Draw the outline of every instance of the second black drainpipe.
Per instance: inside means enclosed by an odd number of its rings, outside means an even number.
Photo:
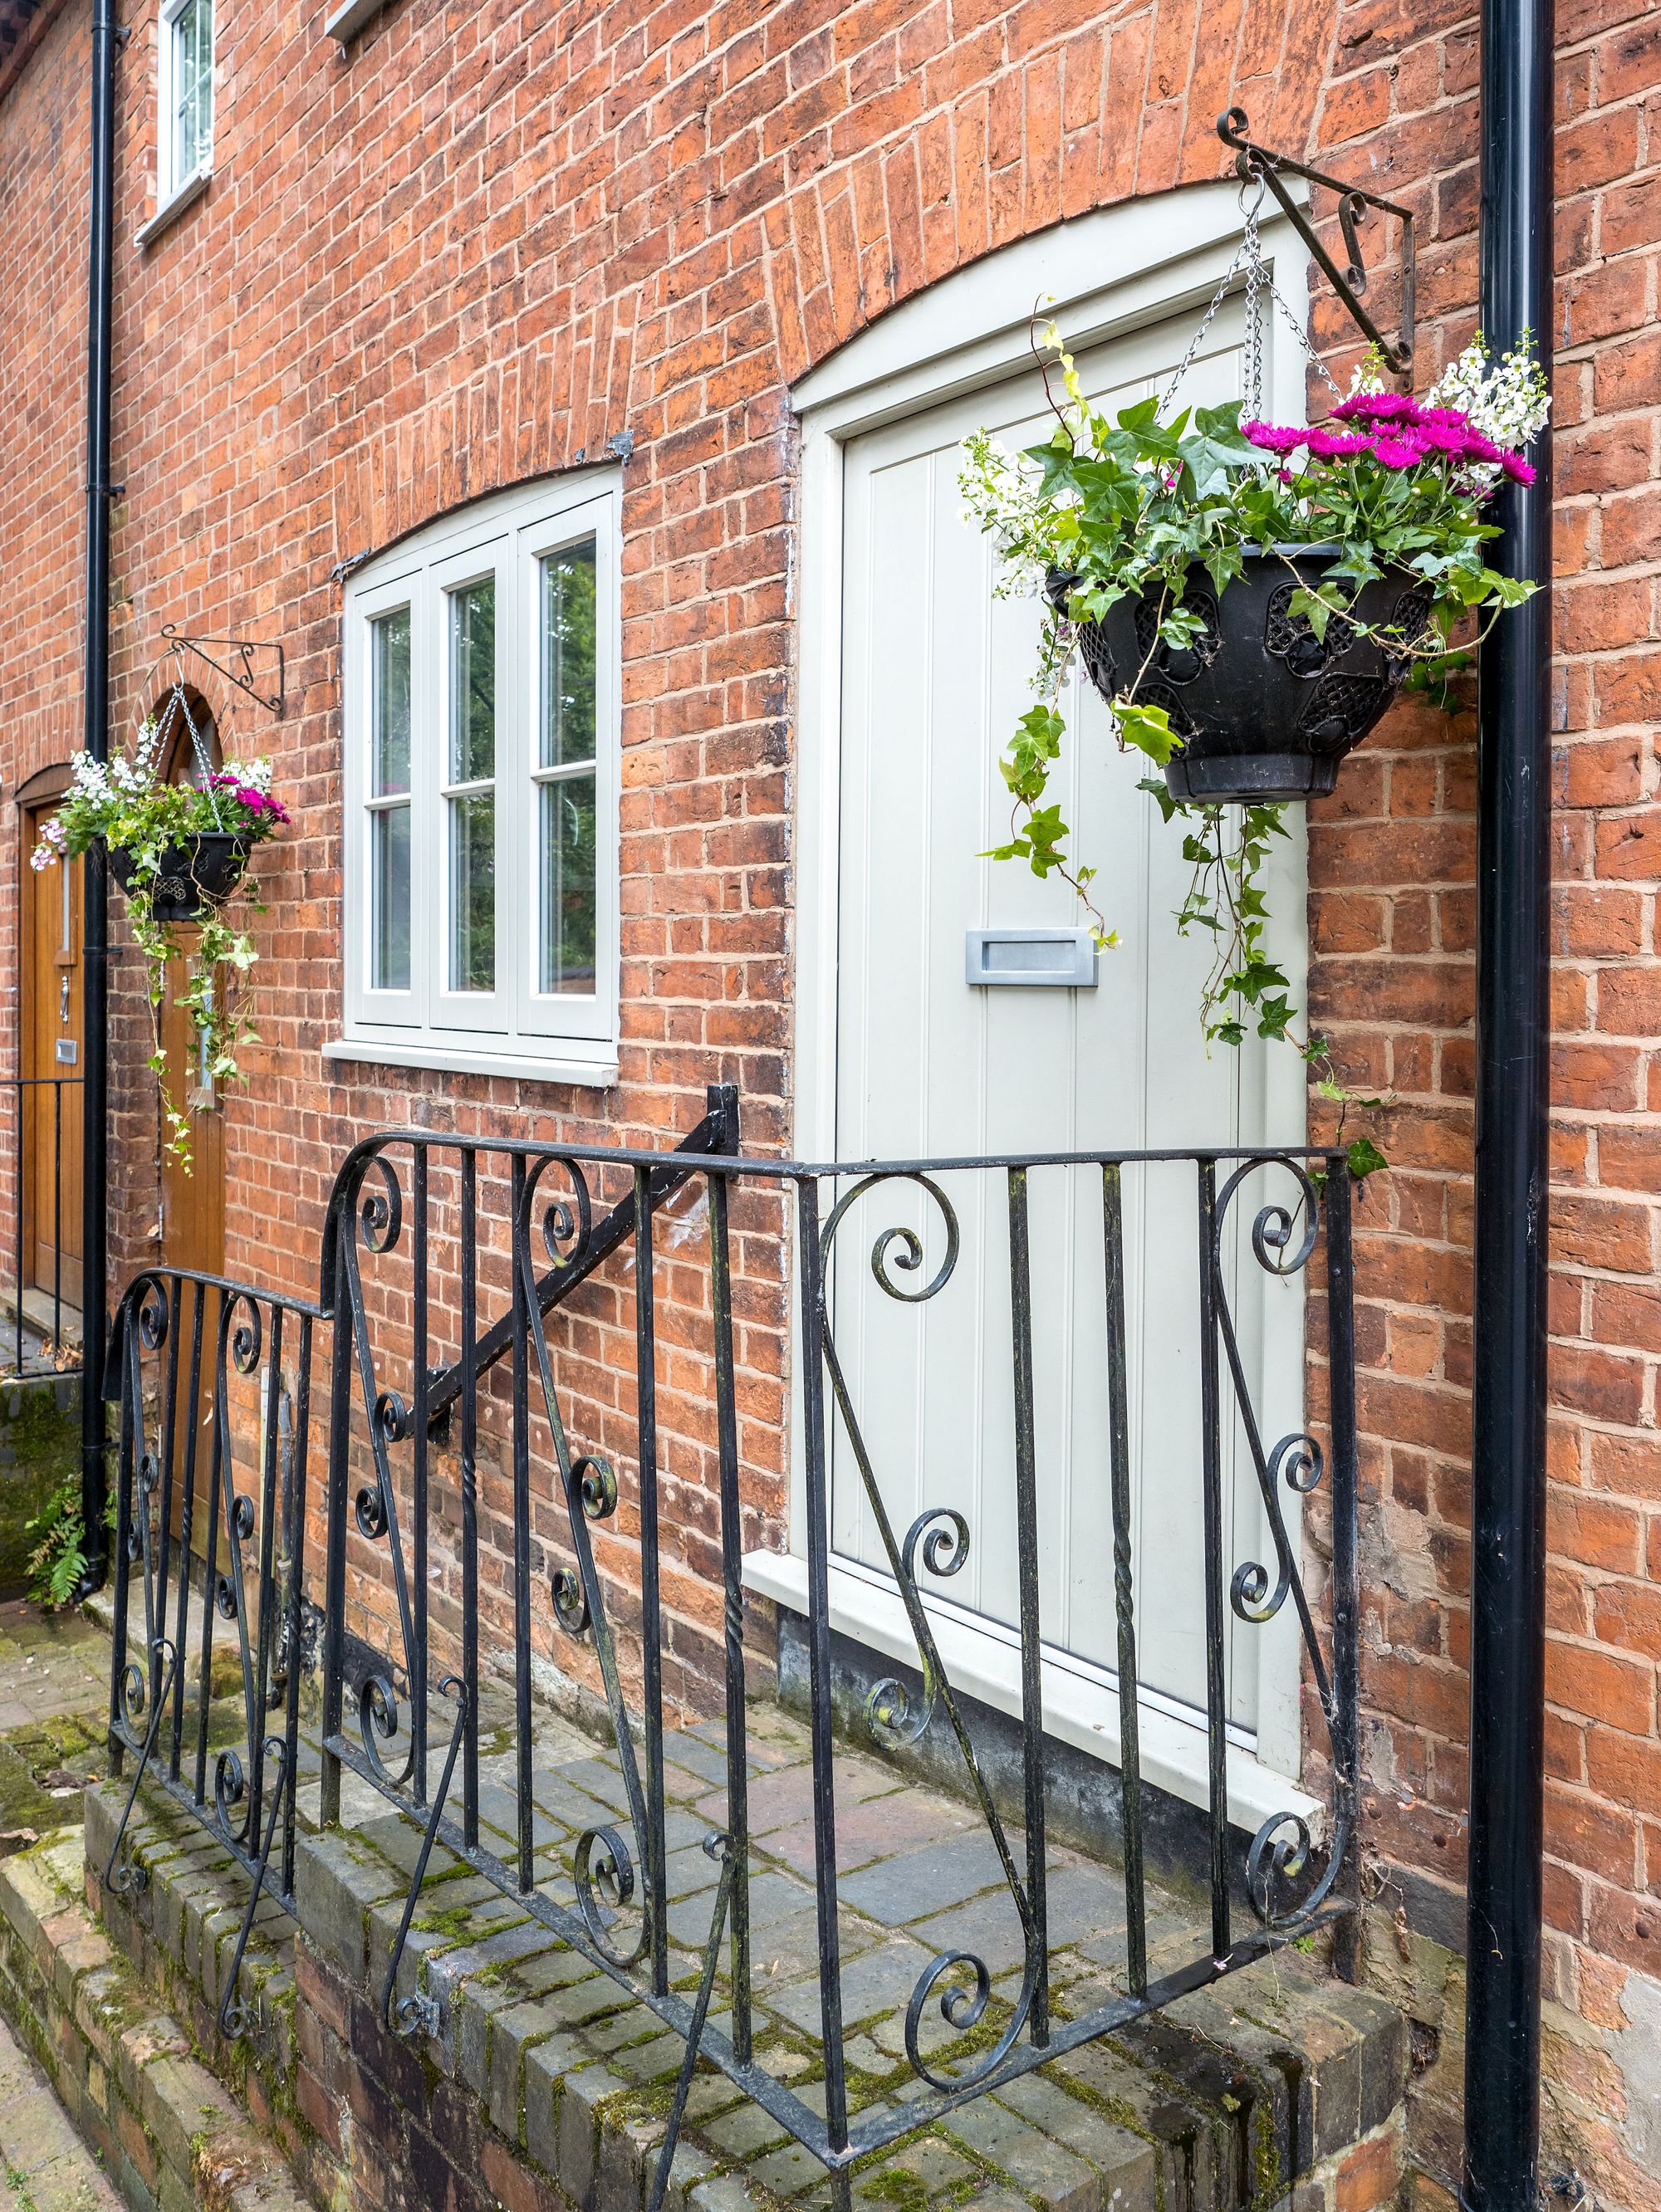
[[[114,74],[118,38],[113,0],[93,0],[89,164],[87,539],[83,745],[95,760],[107,758],[109,637],[114,120]],[[83,864],[82,1324],[82,1491],[87,1571],[82,1592],[100,1587],[107,1570],[108,1537],[104,1521],[107,1467],[102,1387],[106,1316],[107,1121],[107,876],[103,847],[89,849]]]
[[[1468,2212],[1536,2212],[1537,2190],[1544,1704],[1545,1408],[1549,1046],[1550,656],[1552,641],[1552,456],[1548,432],[1532,456],[1539,471],[1533,487],[1506,489],[1496,504],[1505,530],[1490,558],[1512,574],[1538,579],[1542,588],[1521,608],[1502,616],[1481,651],[1479,703],[1476,1155],[1474,1273],[1471,1692],[1463,2203]],[[1553,0],[1483,0],[1482,80],[1482,322],[1496,355],[1529,331],[1548,365],[1553,348]]]

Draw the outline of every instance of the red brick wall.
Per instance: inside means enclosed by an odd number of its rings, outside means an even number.
[[[87,44],[74,14],[27,32],[28,58],[21,40],[9,47],[0,67],[27,69],[28,91],[0,98],[0,203],[5,229],[0,301],[0,566],[9,601],[0,650],[0,1075],[21,1074],[18,1054],[21,988],[19,939],[21,825],[10,799],[19,785],[81,741],[80,636],[82,596],[86,276]],[[14,1093],[0,1102],[0,1264],[10,1279],[16,1186],[16,1110]]]
[[[122,66],[116,472],[130,488],[116,532],[118,703],[125,726],[165,621],[282,637],[291,706],[278,726],[239,716],[236,740],[278,752],[295,832],[264,869],[265,1043],[228,1113],[231,1265],[307,1284],[332,1163],[355,1135],[415,1115],[459,1131],[648,1138],[691,1126],[711,1079],[739,1085],[751,1142],[788,1139],[794,458],[785,387],[888,306],[977,255],[1086,208],[1221,171],[1213,122],[1232,98],[1262,136],[1410,202],[1421,218],[1420,383],[1468,336],[1475,314],[1476,16],[1466,0],[1159,0],[1104,14],[1085,0],[676,1],[518,10],[500,0],[458,15],[397,0],[344,58],[309,18],[227,15],[219,74],[216,180],[148,255],[131,234],[147,211],[155,7],[138,9]],[[1561,586],[1554,1338],[1550,1988],[1556,2151],[1599,2162],[1615,2203],[1661,2203],[1661,2185],[1628,2160],[1621,2011],[1628,1970],[1661,1967],[1649,1840],[1661,1818],[1654,1198],[1661,1189],[1661,1096],[1652,1097],[1656,641],[1652,533],[1661,349],[1654,314],[1661,40],[1639,0],[1567,0],[1561,12],[1561,289],[1555,325]],[[338,1001],[339,596],[327,572],[463,498],[636,440],[625,473],[623,1084],[615,1094],[527,1092],[481,1078],[335,1080],[318,1058]],[[1399,1102],[1383,1117],[1394,1173],[1368,1187],[1360,1227],[1366,1486],[1367,1849],[1413,1871],[1415,1909],[1456,1921],[1463,1847],[1474,778],[1469,721],[1403,708],[1347,770],[1337,798],[1311,811],[1311,999],[1351,1070]],[[4,510],[9,619],[0,635],[6,773],[22,773],[73,734],[78,264],[33,277],[9,254],[0,329],[29,396],[27,469],[11,468]],[[9,238],[52,196],[78,210],[80,17],[68,18],[0,109]],[[782,1396],[777,1271],[757,1236],[745,1294],[751,1299],[749,1444],[757,1527],[776,1530]],[[116,1211],[126,1264],[154,1217],[154,1113],[141,1085],[123,1094]],[[1337,367],[1349,339],[1329,301],[1317,310]]]

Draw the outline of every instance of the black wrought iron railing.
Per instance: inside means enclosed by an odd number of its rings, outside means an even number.
[[[441,2003],[405,1942],[436,1843],[624,1987],[684,2040],[685,2053],[654,2188],[660,2203],[697,2057],[720,2066],[826,2166],[843,2200],[852,2162],[962,2102],[1355,1911],[1356,1698],[1355,1426],[1348,1168],[1342,1152],[1160,1151],[818,1165],[739,1157],[717,1098],[702,1156],[389,1132],[356,1147],[336,1178],[316,1307],[212,1284],[195,1294],[218,1304],[210,1506],[232,1565],[260,1532],[253,1577],[203,1565],[201,1695],[205,1699],[212,1610],[238,1624],[247,1743],[209,1802],[203,1757],[181,1781],[176,1718],[167,1783],[269,1882],[273,1833],[293,1826],[297,1738],[291,1666],[283,1734],[260,1717],[277,1673],[259,1657],[268,1617],[296,1649],[307,1426],[296,1381],[289,1469],[272,1440],[279,1326],[308,1352],[314,1323],[333,1318],[323,1564],[320,1819],[338,1820],[347,1774],[421,1824],[422,1839],[380,1997],[386,2020],[406,2033],[441,2029]],[[965,1948],[929,1959],[904,2007],[908,2094],[861,2103],[843,2045],[830,1609],[833,1480],[852,1480],[914,1638],[919,1692],[887,1680],[869,1694],[862,1726],[879,1750],[945,1729],[1020,1928],[1018,1987]],[[1123,1866],[1126,1959],[1123,1988],[1083,2013],[1050,2004],[1043,1535],[1039,1511],[1044,1307],[1035,1307],[1035,1222],[1064,1181],[1074,1245],[1068,1286],[1093,1279],[1087,1343],[1103,1370],[1123,1817],[1099,1846]],[[966,1202],[999,1294],[977,1311],[1007,1316],[1008,1430],[985,1459],[1007,1485],[1020,1666],[1019,1825],[998,1802],[937,1638],[939,1583],[962,1568],[977,1536],[958,1500],[896,1518],[883,1474],[916,1458],[913,1441],[872,1432],[860,1358],[837,1334],[856,1279],[912,1308],[931,1307],[963,1266]],[[1155,1176],[1185,1227],[1197,1449],[1159,1476],[1197,1500],[1210,1939],[1174,1969],[1151,1971],[1143,1828],[1127,1211]],[[809,2094],[764,2063],[776,2024],[751,1969],[741,1386],[752,1333],[783,1321],[755,1291],[794,1279],[822,2077]],[[664,1736],[679,1716],[666,1691],[666,1468],[697,1465],[721,1585],[713,1697],[724,1718],[725,1816],[704,1841],[718,1871],[694,1984],[672,1945]],[[127,1292],[118,1347],[123,1416],[115,1741],[150,1762],[186,1635],[182,1536],[173,1631],[163,1629],[170,1444],[146,1443],[143,1354],[176,1346],[179,1300],[149,1278]],[[1289,1808],[1245,1839],[1230,1826],[1231,1644],[1290,1607],[1296,1614],[1324,1825]],[[551,1851],[533,1785],[533,1655],[558,1632],[602,1689],[622,1806]],[[1306,1432],[1300,1406],[1280,1442],[1266,1443],[1232,1288],[1252,1267],[1296,1279],[1321,1253],[1326,1441]],[[219,1435],[230,1425],[227,1371],[253,1376],[262,1356],[261,1304],[271,1316],[259,1496],[238,1492]],[[511,1711],[511,1810],[481,1818],[481,1698],[499,1691]],[[1331,1551],[1319,1620],[1284,1500],[1326,1489]],[[1238,1453],[1261,1504],[1267,1556],[1231,1557],[1227,1464]],[[134,1587],[143,1588],[143,1655],[127,1662]]]
[[[9,1337],[14,1373],[52,1370],[70,1364],[78,1349],[78,1268],[71,1258],[76,1282],[66,1284],[64,1237],[79,1242],[78,1189],[67,1187],[66,1158],[79,1158],[75,1120],[79,1113],[82,1077],[55,1076],[8,1078],[12,1105],[13,1228]]]

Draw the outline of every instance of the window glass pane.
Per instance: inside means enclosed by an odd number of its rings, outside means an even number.
[[[560,778],[539,786],[541,900],[540,989],[545,993],[592,994],[595,988],[596,889],[595,857],[595,779],[593,774]]]
[[[210,0],[187,0],[172,25],[173,90],[173,182],[179,185],[205,163],[210,151],[211,119],[212,21]]]
[[[407,803],[375,811],[371,817],[372,890],[371,939],[371,988],[403,991],[411,988],[411,811]]]
[[[468,794],[448,801],[451,867],[451,989],[489,991],[494,988],[495,860],[494,794],[487,792]]]
[[[595,757],[595,685],[596,546],[592,539],[543,560],[544,644],[543,719],[540,766],[548,767],[591,760]]]
[[[372,792],[375,795],[410,791],[411,662],[411,614],[405,607],[379,618],[372,625]]]
[[[495,773],[495,582],[490,579],[450,594],[451,647],[450,783],[457,784],[490,780]]]

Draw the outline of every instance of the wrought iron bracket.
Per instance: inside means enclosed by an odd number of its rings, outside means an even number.
[[[163,624],[161,635],[173,648],[193,653],[240,691],[278,717],[284,712],[284,654],[280,643],[230,636],[191,637],[173,623]],[[273,657],[275,663],[275,690],[263,690],[256,663],[260,656]],[[211,647],[223,649],[234,665],[227,665],[205,648]]]
[[[1412,210],[1256,144],[1249,137],[1249,118],[1244,109],[1231,106],[1217,121],[1219,138],[1235,150],[1235,170],[1243,183],[1257,182],[1270,191],[1320,266],[1353,321],[1378,349],[1398,377],[1409,374],[1413,363],[1415,324],[1416,269],[1414,216]],[[1387,337],[1361,302],[1368,281],[1359,229],[1370,208],[1396,217],[1401,226],[1401,320],[1396,340]],[[1342,271],[1286,186],[1286,177],[1296,177],[1332,191],[1338,198],[1338,217],[1349,265]]]

